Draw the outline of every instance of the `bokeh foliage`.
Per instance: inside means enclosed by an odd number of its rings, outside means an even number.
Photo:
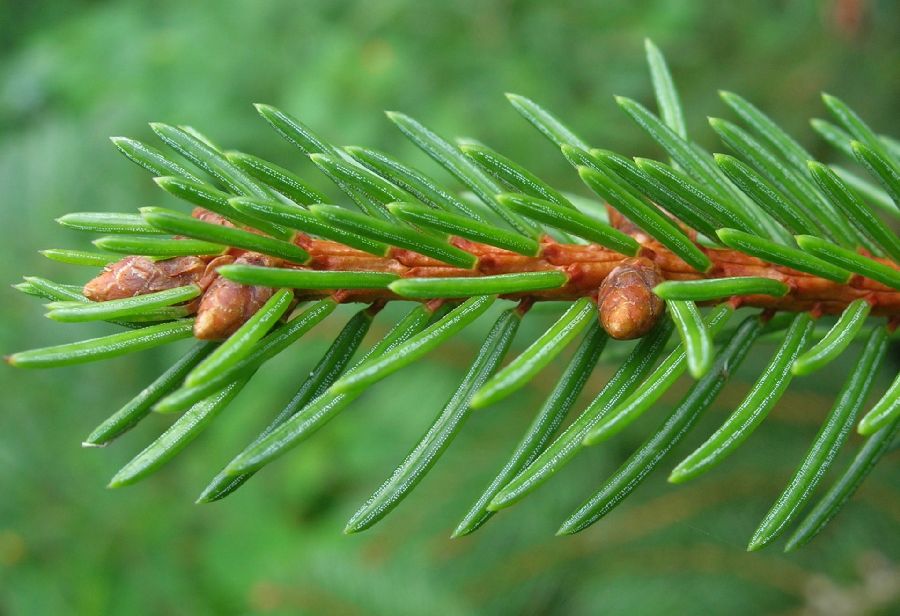
[[[574,539],[551,538],[556,523],[640,442],[643,425],[578,460],[554,485],[467,540],[446,539],[465,507],[463,495],[477,496],[531,419],[521,411],[552,387],[552,370],[506,402],[477,415],[418,491],[375,531],[348,538],[338,534],[346,519],[415,441],[460,378],[484,330],[472,329],[441,354],[372,390],[348,413],[226,502],[201,507],[188,504],[210,475],[271,418],[341,326],[333,317],[257,379],[220,421],[172,466],[135,489],[105,491],[104,481],[172,419],[152,417],[110,450],[80,450],[78,439],[177,356],[184,346],[57,372],[1,373],[5,399],[0,428],[0,611],[18,613],[469,613],[475,610],[500,613],[639,613],[673,611],[756,613],[838,601],[889,611],[900,589],[877,587],[878,575],[898,579],[900,490],[894,453],[875,471],[852,505],[825,535],[797,555],[744,554],[743,540],[785,483],[829,406],[847,365],[833,365],[786,396],[751,446],[709,477],[675,491],[659,473],[610,519]],[[76,237],[53,226],[51,219],[71,210],[118,210],[165,203],[148,178],[118,155],[105,137],[116,134],[152,139],[146,120],[193,124],[226,145],[262,155],[318,179],[312,168],[261,123],[249,103],[270,102],[296,114],[335,142],[381,147],[410,162],[424,162],[380,114],[381,109],[407,110],[446,134],[473,137],[512,155],[559,188],[577,189],[577,176],[509,108],[501,92],[512,90],[536,98],[598,145],[631,154],[659,155],[614,105],[613,93],[652,101],[640,41],[650,35],[666,52],[680,87],[691,132],[707,145],[715,143],[704,116],[723,114],[715,89],[738,91],[770,113],[826,161],[826,149],[805,125],[809,115],[823,115],[817,92],[824,89],[848,101],[876,127],[891,132],[898,95],[900,13],[892,2],[867,2],[856,22],[850,2],[613,2],[465,1],[435,5],[404,0],[362,3],[324,0],[313,2],[8,2],[0,30],[0,154],[2,279],[12,284],[21,271],[58,279],[63,268],[38,256],[35,248],[75,246]],[[0,349],[7,351],[82,337],[86,332],[42,319],[27,299],[6,290]],[[729,388],[681,450],[691,451],[747,389],[740,383]],[[553,317],[536,314],[524,324],[519,340],[531,340]],[[611,372],[607,363],[586,388],[593,393]],[[386,314],[369,333],[373,339],[391,319]],[[747,376],[760,367],[751,359],[742,370]]]

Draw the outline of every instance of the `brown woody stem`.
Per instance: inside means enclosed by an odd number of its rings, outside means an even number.
[[[559,244],[550,237],[542,238],[539,256],[527,256],[460,238],[453,238],[450,243],[478,257],[474,269],[457,268],[406,249],[392,248],[388,256],[382,258],[338,243],[297,233],[294,241],[312,256],[307,266],[298,266],[273,258],[235,249],[220,257],[179,257],[160,262],[140,257],[128,257],[107,267],[102,274],[84,286],[86,297],[98,301],[134,296],[196,282],[206,292],[190,306],[199,311],[194,333],[198,338],[211,339],[226,337],[252,314],[272,291],[261,287],[245,287],[217,276],[214,270],[220,265],[236,261],[274,266],[333,271],[386,272],[407,278],[466,277],[555,270],[566,274],[568,282],[557,289],[506,296],[530,304],[535,301],[566,300],[596,296],[612,272],[627,274],[636,264],[664,280],[697,280],[707,278],[762,276],[784,282],[790,290],[785,296],[750,295],[731,298],[734,305],[758,307],[771,311],[809,311],[816,315],[841,313],[852,300],[863,299],[872,304],[872,315],[889,317],[894,325],[900,318],[900,292],[875,281],[856,275],[845,285],[761,260],[734,250],[701,247],[714,265],[706,274],[698,272],[653,239],[630,227],[628,222],[611,212],[614,224],[632,235],[642,245],[637,260],[598,245]],[[383,302],[402,298],[385,289],[337,291],[296,291],[298,300],[329,296],[340,302]],[[203,218],[217,217],[199,208],[193,214]],[[887,259],[877,260],[897,270],[900,266]],[[637,324],[631,333],[640,336]]]
[[[541,254],[535,257],[525,256],[454,237],[454,244],[478,257],[478,263],[472,271],[456,268],[407,250],[394,249],[388,257],[377,257],[331,242],[301,236],[297,242],[313,256],[308,268],[320,270],[379,271],[394,273],[402,277],[458,277],[556,270],[566,274],[569,282],[561,288],[528,294],[533,301],[577,299],[586,296],[594,296],[606,277],[629,257],[597,245],[560,244],[547,237],[543,238]],[[714,267],[705,274],[696,271],[654,240],[645,240],[639,256],[654,263],[664,280],[697,280],[707,278],[750,276],[768,277],[786,283],[791,291],[784,297],[758,295],[744,296],[738,299],[739,304],[781,311],[813,311],[819,314],[838,314],[852,301],[862,298],[873,304],[872,314],[891,317],[900,316],[900,292],[882,284],[860,276],[854,276],[848,284],[841,284],[785,267],[772,264],[730,249],[704,248]],[[371,301],[375,299],[401,299],[386,290],[342,292],[341,301]],[[900,269],[891,260],[877,259],[893,268]],[[304,297],[321,296],[322,293],[299,293]]]

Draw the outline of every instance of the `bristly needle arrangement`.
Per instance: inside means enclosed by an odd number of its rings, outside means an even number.
[[[119,136],[111,141],[127,158],[151,172],[159,188],[193,206],[190,212],[145,206],[136,213],[76,212],[57,220],[67,228],[99,234],[92,251],[46,249],[48,259],[103,270],[81,287],[28,276],[14,288],[47,301],[47,317],[62,322],[108,321],[121,328],[108,336],[8,355],[7,363],[24,369],[93,362],[194,337],[194,346],[84,439],[85,446],[105,446],[153,412],[178,414],[172,425],[112,477],[111,488],[133,484],[160,469],[202,432],[268,362],[330,316],[339,304],[361,303],[283,410],[202,491],[200,502],[218,501],[339,415],[369,387],[432,352],[487,312],[495,303],[504,305],[465,375],[420,441],[347,523],[346,532],[363,531],[381,520],[415,488],[459,433],[469,416],[522,388],[572,344],[577,349],[505,464],[461,518],[453,536],[467,535],[544,484],[582,451],[612,438],[649,411],[686,372],[693,384],[634,452],[562,523],[558,534],[577,533],[598,521],[631,494],[695,425],[754,346],[774,340],[774,351],[743,400],[699,447],[671,468],[669,482],[686,483],[723,462],[753,435],[794,379],[808,376],[849,351],[855,358],[830,411],[787,485],[753,533],[748,549],[762,549],[787,532],[786,551],[805,545],[830,521],[892,445],[900,425],[900,374],[885,391],[872,391],[900,317],[900,239],[894,231],[900,211],[900,141],[874,132],[843,100],[822,96],[834,123],[815,118],[812,127],[857,167],[823,164],[750,102],[728,91],[719,94],[737,121],[711,118],[709,124],[731,154],[709,153],[688,138],[679,98],[663,56],[649,40],[645,45],[659,113],[623,96],[616,99],[623,112],[667,152],[663,162],[592,148],[552,114],[525,96],[506,95],[515,110],[555,146],[596,199],[560,192],[508,157],[478,142],[449,142],[406,114],[387,113],[400,132],[465,187],[459,193],[380,151],[332,145],[289,114],[268,105],[255,106],[264,120],[305,155],[356,207],[339,206],[290,170],[247,153],[224,150],[192,127],[150,124],[168,150]],[[562,302],[561,316],[517,357],[505,360],[521,322],[537,302]],[[637,342],[584,409],[573,409],[606,347],[635,338]],[[359,350],[374,319],[390,301],[412,302],[412,309],[369,349]],[[865,439],[851,463],[819,494],[816,490],[854,426]]]

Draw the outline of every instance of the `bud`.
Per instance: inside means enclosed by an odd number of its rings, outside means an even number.
[[[244,285],[221,277],[216,277],[203,294],[197,313],[194,325],[194,336],[199,339],[214,340],[228,337],[249,319],[274,293],[275,289],[269,287]],[[257,253],[246,252],[234,260],[234,263],[270,267],[276,267],[282,262],[278,259]]]
[[[658,321],[664,311],[664,301],[653,293],[653,288],[664,280],[656,264],[648,259],[641,257],[627,259],[613,269],[604,280],[600,287],[597,300],[601,324],[609,335],[614,339],[625,340],[642,337],[651,330]]]
[[[130,256],[106,266],[101,274],[87,283],[83,289],[83,295],[93,301],[105,301],[132,297],[196,283],[200,281],[207,269],[207,262],[201,258],[193,256],[187,256],[158,261],[142,256]]]
[[[105,301],[132,297],[197,283],[204,291],[214,278],[214,267],[231,261],[231,257],[218,257],[214,259],[209,257],[183,256],[160,260],[156,260],[145,256],[129,256],[105,267],[101,274],[87,283],[83,288],[83,295],[93,301]],[[192,211],[192,217],[203,221],[230,227],[235,226],[222,216],[198,207]]]

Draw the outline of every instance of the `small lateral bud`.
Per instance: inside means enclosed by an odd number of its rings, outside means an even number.
[[[232,260],[231,256],[219,257],[213,259],[195,256],[184,256],[161,260],[156,260],[143,256],[129,256],[105,267],[102,273],[87,283],[83,288],[83,295],[93,301],[104,301],[127,298],[156,292],[190,284],[198,284],[204,291],[214,278],[214,268]],[[230,227],[235,226],[222,216],[198,207],[192,211],[192,217],[203,221]]]
[[[194,334],[197,339],[213,340],[226,338],[234,332],[256,312],[274,293],[275,289],[269,287],[244,285],[221,277],[216,277],[206,290],[200,302],[194,325]],[[256,253],[246,252],[234,260],[234,263],[270,267],[276,267],[282,264],[279,259]]]
[[[101,274],[86,284],[83,289],[83,295],[93,301],[104,301],[127,298],[200,282],[207,268],[207,262],[199,257],[187,256],[158,261],[142,256],[130,256],[107,266]]]
[[[627,259],[613,269],[604,280],[599,289],[598,298],[599,317],[602,325],[608,334],[614,339],[625,340],[642,337],[652,329],[664,311],[664,301],[653,293],[653,288],[664,280],[660,271],[651,260],[641,257]]]

